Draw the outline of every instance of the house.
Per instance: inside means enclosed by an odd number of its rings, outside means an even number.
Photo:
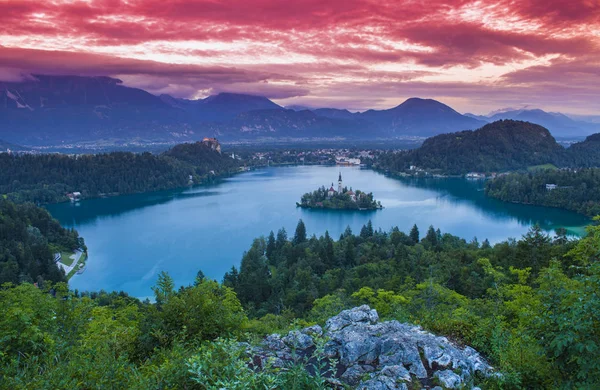
[[[56,263],[62,260],[62,256],[61,253],[54,253],[54,262]]]
[[[327,192],[327,196],[330,198],[334,196],[336,193],[336,191],[333,186],[333,183],[332,183],[330,188]]]
[[[485,179],[485,177],[486,177],[484,173],[474,172],[470,172],[466,174],[466,178],[475,179]]]
[[[72,193],[67,193],[66,195],[70,200],[72,202],[78,202],[81,198],[81,193],[79,192],[74,192]]]
[[[356,158],[336,157],[336,163],[337,165],[346,166],[358,166],[361,164],[361,160],[357,158]]]
[[[555,184],[546,184],[545,187],[546,185],[546,190],[550,191],[553,190],[557,189],[559,187]]]
[[[346,191],[346,195],[348,195],[351,199],[352,201],[356,202],[356,194],[351,190],[347,192]]]

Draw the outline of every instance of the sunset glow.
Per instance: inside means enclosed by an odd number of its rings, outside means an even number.
[[[1,0],[0,5],[0,80],[17,80],[33,73],[54,74],[107,75],[122,79],[126,85],[143,88],[155,94],[167,93],[178,97],[197,98],[224,91],[264,95],[283,105],[329,106],[356,110],[391,107],[412,96],[433,98],[443,101],[464,112],[486,113],[497,108],[533,106],[547,110],[596,115],[600,110],[600,0],[398,1],[353,0],[335,1],[308,0],[286,1],[269,0],[191,1],[123,0],[53,1]]]

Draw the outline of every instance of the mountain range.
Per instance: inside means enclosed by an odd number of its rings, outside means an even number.
[[[347,110],[330,108],[309,109],[299,106],[284,108],[262,96],[231,93],[222,93],[197,100],[180,99],[167,95],[156,96],[141,89],[124,86],[121,80],[108,77],[58,76],[34,75],[29,79],[19,82],[0,82],[0,138],[12,143],[27,145],[52,145],[83,142],[181,142],[197,140],[206,137],[217,137],[224,141],[258,141],[280,139],[342,138],[347,139],[388,139],[410,137],[424,138],[444,133],[480,128],[492,118],[461,114],[443,103],[430,99],[410,98],[398,106],[387,110],[370,110],[360,113],[354,113]],[[563,127],[577,133],[577,128],[570,125],[565,116]],[[593,131],[588,131],[579,135],[587,135]]]
[[[502,110],[491,113],[486,116],[478,115],[467,113],[465,115],[481,121],[490,122],[507,119],[525,121],[541,125],[549,130],[553,136],[562,138],[577,137],[582,137],[600,131],[600,124],[573,119],[563,114],[554,112],[547,112],[540,109],[511,109],[507,110]]]

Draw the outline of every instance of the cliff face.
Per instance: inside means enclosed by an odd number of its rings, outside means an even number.
[[[420,327],[395,321],[379,322],[378,312],[365,305],[350,310],[346,310],[328,320],[324,329],[319,326],[314,326],[297,331],[293,331],[284,336],[274,334],[267,337],[260,347],[249,349],[258,370],[268,364],[283,368],[297,362],[299,357],[315,356],[320,353],[316,360],[323,358],[329,359],[326,371],[330,373],[329,383],[335,388],[350,386],[354,388],[375,390],[425,388],[474,388],[476,376],[480,378],[493,375],[493,368],[471,347],[459,347],[444,337],[439,337],[424,331]],[[308,371],[315,370],[315,366],[309,358],[306,363]],[[317,347],[323,335],[325,341],[324,347]]]

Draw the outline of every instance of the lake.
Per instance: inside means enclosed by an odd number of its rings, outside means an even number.
[[[373,171],[355,167],[295,166],[262,169],[243,173],[212,184],[188,189],[88,200],[77,204],[65,203],[48,206],[49,212],[65,226],[76,228],[85,239],[89,254],[86,271],[70,280],[71,288],[82,290],[122,290],[141,298],[153,295],[151,289],[160,271],[168,271],[178,285],[187,285],[193,282],[198,270],[202,270],[207,276],[220,281],[224,273],[240,263],[243,252],[249,248],[253,239],[284,227],[292,238],[298,220],[303,218],[309,235],[321,235],[327,230],[336,239],[349,225],[356,234],[370,219],[375,227],[388,231],[394,225],[407,233],[416,222],[423,236],[430,225],[468,240],[477,237],[480,242],[487,238],[493,244],[511,237],[519,238],[536,222],[548,233],[559,227],[566,227],[571,235],[580,235],[589,218],[563,210],[505,203],[484,197],[483,182],[460,179],[394,179]],[[384,210],[368,211],[307,210],[295,207],[301,195],[323,185],[337,187],[338,172],[342,173],[345,186],[373,193],[384,206]]]

